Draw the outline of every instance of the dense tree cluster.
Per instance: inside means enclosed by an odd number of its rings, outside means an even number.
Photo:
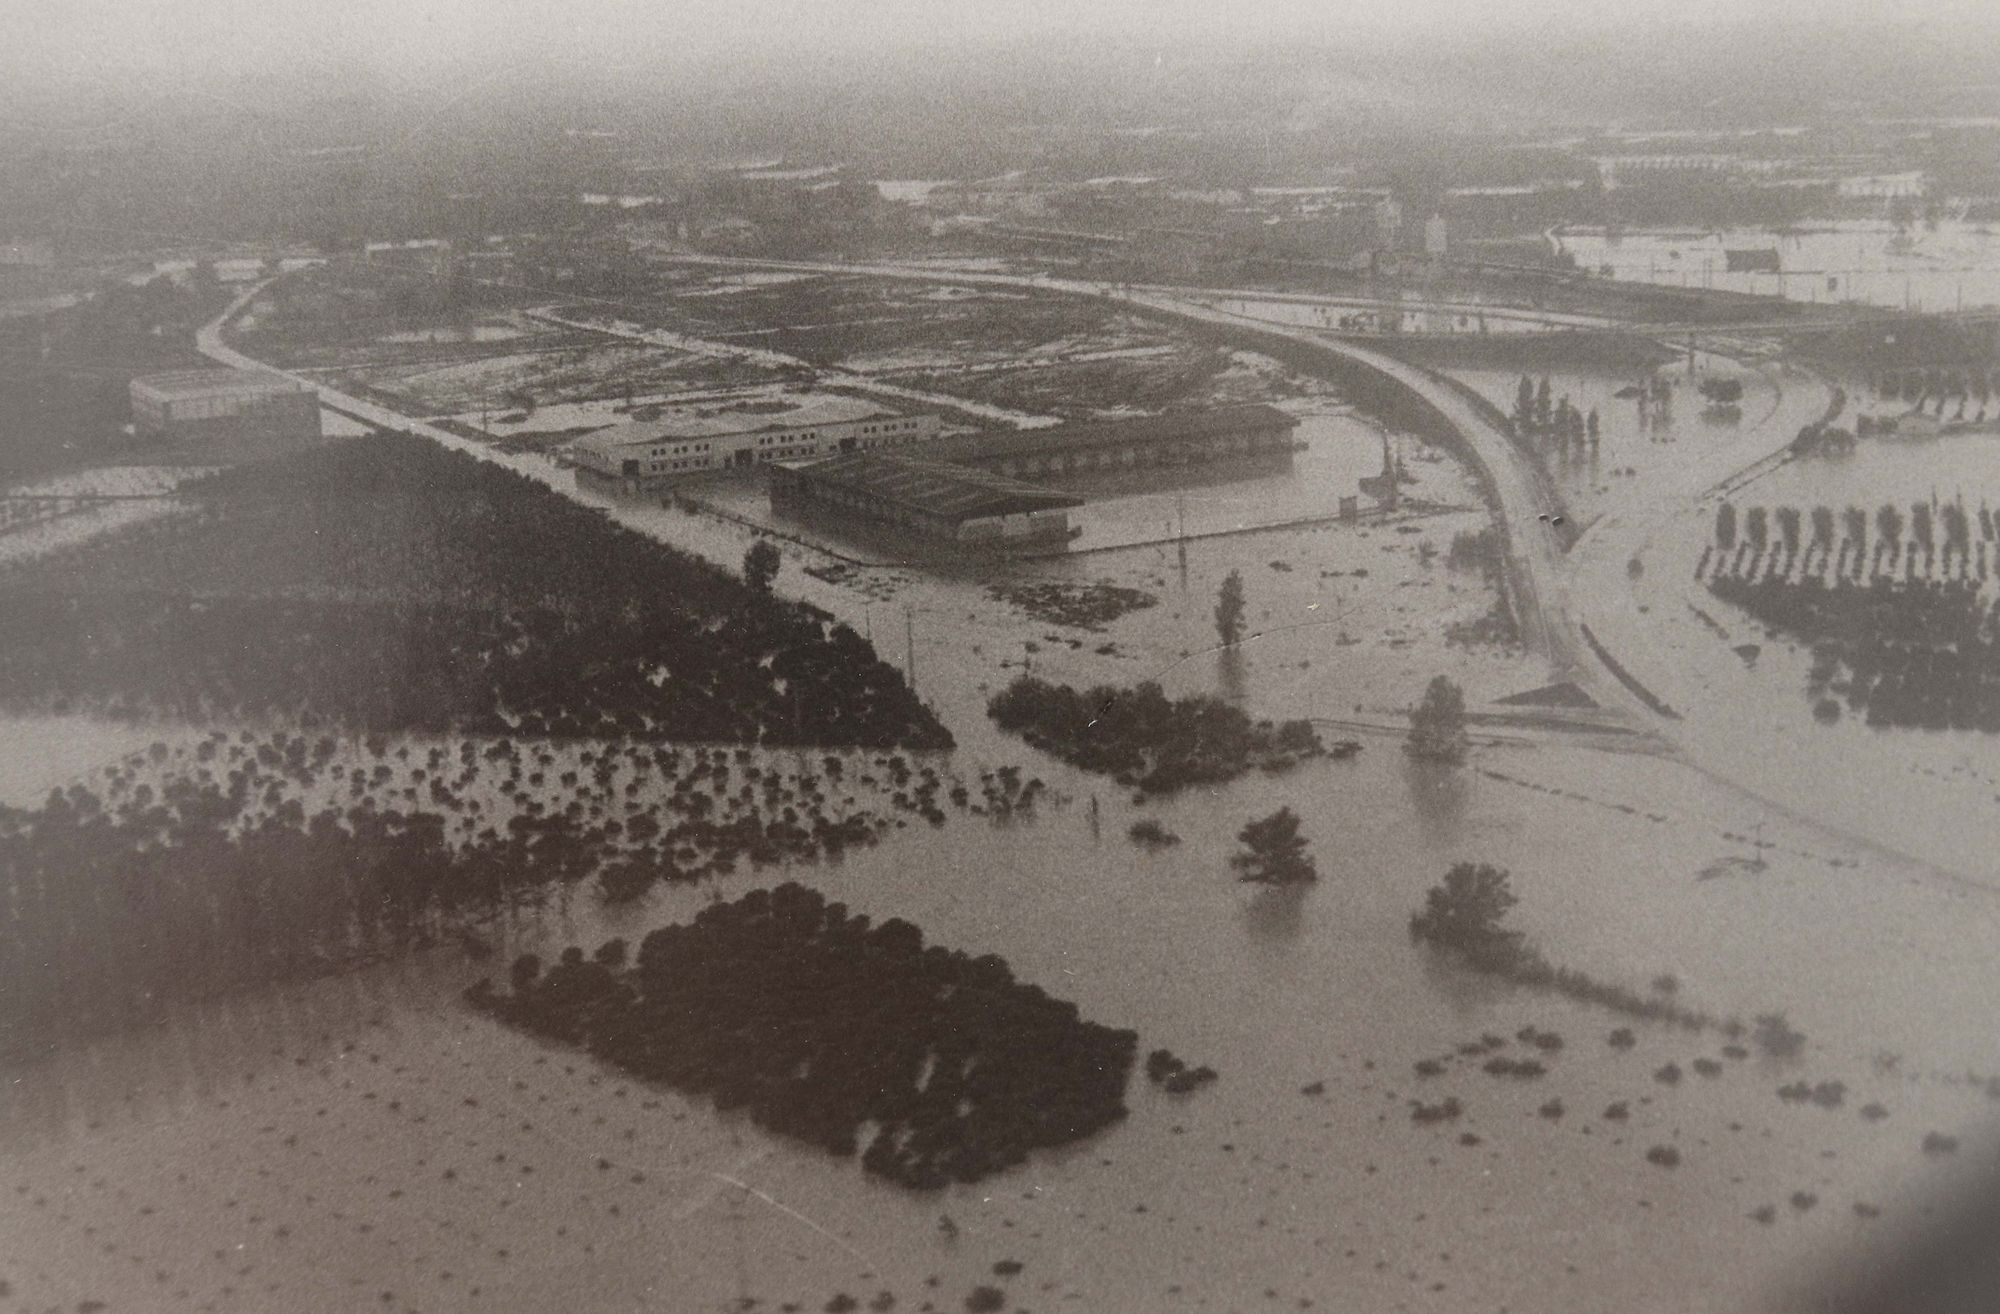
[[[1303,759],[1324,755],[1346,757],[1360,749],[1348,740],[1326,747],[1307,720],[1253,721],[1239,709],[1209,696],[1170,700],[1157,683],[1148,681],[1127,689],[1101,685],[1084,691],[1022,675],[989,701],[988,714],[1003,729],[1081,769],[1114,777],[1119,783],[1153,793],[1168,793],[1191,785],[1226,781],[1256,767],[1276,771]]]
[[[706,908],[692,923],[653,931],[627,966],[622,942],[607,943],[592,959],[573,948],[546,974],[533,959],[517,962],[506,994],[483,981],[467,992],[471,1003],[513,1025],[590,1052],[625,1071],[745,1111],[761,1125],[840,1155],[860,1154],[864,1169],[916,1190],[972,1182],[1022,1163],[1031,1151],[1084,1139],[1125,1116],[1124,1093],[1137,1049],[1136,1033],[1082,1021],[1075,1006],[1015,979],[1003,959],[926,945],[919,928],[898,918],[878,924],[794,882]]]
[[[32,811],[0,811],[0,1054],[150,1019],[172,1003],[328,971],[457,936],[480,936],[493,918],[583,890],[613,903],[639,897],[657,881],[692,881],[752,866],[838,854],[919,819],[942,824],[947,805],[975,815],[1006,816],[1032,806],[1040,785],[1005,767],[971,785],[896,753],[872,757],[499,740],[417,744],[372,737],[365,745],[291,733],[232,737],[216,732],[177,752],[159,744],[143,762],[120,765],[91,787],[75,784]]]
[[[190,486],[198,511],[0,575],[0,703],[42,707],[88,705],[134,715],[280,714],[359,728],[590,737],[634,734],[696,742],[949,747],[950,735],[861,637],[816,609],[772,597],[724,571],[627,530],[518,474],[407,436],[366,437],[265,464],[239,467]]]
[[[1807,692],[1821,721],[1838,720],[1842,709],[1865,713],[1868,724],[2000,732],[2000,605],[1992,581],[1996,520],[1984,504],[1974,513],[1958,502],[1918,501],[1907,508],[1883,503],[1872,518],[1861,508],[1752,508],[1740,519],[1730,503],[1718,508],[1715,538],[1696,569],[1712,592],[1773,630],[1813,646]]]
[[[1552,401],[1550,379],[1544,375],[1538,382],[1524,374],[1518,384],[1515,405],[1509,419],[1517,435],[1535,440],[1564,458],[1596,452],[1601,438],[1599,417],[1595,409],[1585,412],[1573,405],[1566,394]]]

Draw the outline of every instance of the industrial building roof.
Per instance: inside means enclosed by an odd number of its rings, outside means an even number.
[[[1163,443],[1190,441],[1278,425],[1290,430],[1298,425],[1296,417],[1265,403],[1234,406],[1174,412],[1149,417],[1059,425],[1041,428],[980,433],[933,440],[925,445],[925,454],[943,462],[959,462],[1039,453],[1052,450],[1077,450],[1130,442]]]
[[[758,410],[686,407],[672,410],[656,419],[631,421],[587,435],[577,444],[604,452],[662,442],[780,430],[808,429],[878,418],[896,418],[899,413],[869,401],[837,394],[819,394],[801,398],[778,395],[760,395],[753,400],[762,404]],[[771,409],[781,403],[784,409]]]
[[[132,380],[133,388],[149,393],[163,400],[174,400],[223,395],[253,395],[307,391],[309,386],[279,374],[264,371],[212,368],[177,370],[140,376]]]
[[[851,453],[817,461],[777,463],[779,468],[804,481],[822,483],[954,521],[1080,506],[1084,499],[1047,488],[973,469],[903,456],[875,453]]]

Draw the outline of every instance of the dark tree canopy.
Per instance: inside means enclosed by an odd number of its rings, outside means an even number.
[[[1247,823],[1237,836],[1244,849],[1232,857],[1231,862],[1243,881],[1275,885],[1290,885],[1317,880],[1316,865],[1308,853],[1305,839],[1299,833],[1300,818],[1288,807],[1281,807],[1277,812]]]
[[[1512,891],[1508,873],[1489,864],[1462,862],[1451,866],[1441,883],[1429,889],[1424,908],[1411,917],[1410,930],[1413,938],[1460,952],[1489,964],[1506,961],[1519,952],[1520,933],[1503,929],[1501,923],[1517,901]]]
[[[1447,677],[1440,675],[1431,680],[1421,701],[1410,711],[1411,730],[1406,749],[1414,756],[1428,760],[1455,763],[1462,761],[1467,750],[1465,708],[1463,692],[1458,685]]]
[[[744,581],[759,592],[768,593],[780,569],[782,558],[778,548],[769,539],[759,538],[745,553],[743,568]]]
[[[1231,570],[1221,583],[1214,615],[1219,637],[1224,646],[1234,646],[1242,638],[1245,607],[1243,581],[1239,571]]]
[[[1346,758],[1360,749],[1352,740],[1324,746],[1308,720],[1253,721],[1238,708],[1211,697],[1168,699],[1159,685],[1150,681],[1128,688],[1098,686],[1082,691],[1022,675],[989,701],[988,715],[1002,728],[1082,769],[1111,775],[1121,783],[1163,794],[1192,784],[1225,781],[1253,768],[1281,769],[1300,760],[1325,754]]]
[[[706,908],[688,925],[667,926],[646,936],[629,967],[620,955],[570,952],[546,974],[516,974],[513,993],[501,996],[483,981],[467,995],[472,1004],[514,1025],[580,1048],[631,1074],[744,1110],[760,1125],[840,1155],[860,1154],[863,1168],[908,1188],[931,1190],[976,1180],[1023,1162],[1031,1151],[1081,1140],[1125,1117],[1124,1092],[1137,1050],[1137,1035],[1082,1020],[1075,1005],[1015,979],[1003,959],[927,945],[918,927],[896,918],[877,924],[808,888],[789,883]]]

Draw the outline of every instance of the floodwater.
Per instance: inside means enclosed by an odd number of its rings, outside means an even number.
[[[1944,1075],[2000,1065],[1993,1038],[1957,1027],[1995,986],[1989,910],[1884,871],[1829,867],[1817,836],[1773,825],[1770,869],[1757,877],[1700,881],[1697,863],[1754,819],[1669,763],[1548,749],[1487,750],[1471,770],[1433,778],[1383,744],[1360,756],[1136,808],[1087,778],[1037,762],[1069,802],[1006,824],[959,817],[828,864],[723,879],[725,896],[792,873],[874,917],[907,916],[941,944],[1003,954],[1021,976],[1222,1074],[1196,1096],[1168,1097],[1135,1080],[1132,1119],[1090,1142],[975,1186],[920,1198],[869,1181],[857,1170],[463,1012],[452,995],[483,971],[448,949],[344,978],[192,1010],[158,1032],[94,1045],[19,1073],[7,1089],[1,1217],[16,1291],[146,1308],[615,1308],[713,1309],[742,1294],[817,1309],[840,1291],[955,1304],[1001,1260],[1021,1262],[1020,1303],[1112,1311],[1318,1307],[1446,1310],[1783,1308],[1795,1272],[1909,1214],[1918,1191],[1949,1176],[1918,1148],[1924,1130],[1977,1131],[1986,1102]],[[1688,1003],[1743,1014],[1781,1007],[1815,1040],[1804,1061],[1723,1060],[1720,1075],[1657,1081],[1654,1069],[1719,1054],[1719,1038],[1642,1025],[1629,1053],[1605,1045],[1614,1015],[1461,977],[1408,942],[1402,923],[1445,863],[1472,855],[1514,868],[1524,929],[1560,960],[1632,984],[1671,971]],[[1300,895],[1251,892],[1228,878],[1229,837],[1242,819],[1282,801],[1305,815],[1322,880]],[[691,916],[709,895],[677,888],[639,909],[601,915],[585,896],[522,927],[505,951],[596,940]],[[1423,1079],[1412,1064],[1529,1024],[1565,1037],[1540,1080],[1496,1079],[1462,1059]],[[1846,1082],[1844,1110],[1784,1105],[1772,1091],[1798,1076]],[[1185,842],[1152,854],[1122,838],[1136,816],[1154,816]],[[1413,1124],[1409,1102],[1452,1096],[1467,1112],[1440,1127]],[[1879,1098],[1891,1117],[1872,1126],[1853,1108]],[[1653,1145],[1677,1147],[1677,1169],[1647,1163]],[[1857,1199],[1887,1211],[1878,1224],[1852,1214]],[[1769,1202],[1780,1215],[1770,1226],[1746,1217]],[[1884,989],[1884,945],[1899,966]]]
[[[1900,227],[1888,222],[1824,222],[1797,231],[1749,230],[1563,230],[1557,237],[1559,249],[1574,256],[1580,268],[1619,279],[1777,296],[1808,302],[1850,302],[1935,313],[2000,305],[2000,237],[1988,226],[1949,221]],[[1776,251],[1780,267],[1777,272],[1729,272],[1727,251]]]
[[[1591,559],[1576,595],[1590,599],[1586,619],[1643,683],[1685,715],[1683,733],[1699,736],[1706,757],[1777,804],[1869,836],[1934,865],[1941,874],[1995,888],[1991,838],[2000,824],[2000,741],[1982,733],[1873,729],[1856,721],[1828,727],[1815,722],[1805,692],[1810,653],[1804,645],[1781,641],[1707,593],[1693,575],[1712,530],[1716,497],[1667,518],[1648,518],[1634,508],[1605,517],[1600,542],[1588,535],[1577,551]],[[1963,497],[1970,508],[1995,497],[1996,438],[1988,433],[1926,439],[1864,439],[1848,458],[1792,461],[1737,487],[1730,495],[1742,511],[1754,505],[1875,509],[1880,503]],[[1733,651],[1747,642],[1760,648],[1752,661]],[[1642,575],[1632,578],[1627,559],[1639,561]]]
[[[1791,442],[1801,427],[1824,418],[1833,398],[1829,381],[1782,363],[1744,362],[1700,351],[1651,371],[1528,371],[1536,382],[1548,377],[1552,399],[1568,398],[1577,409],[1599,415],[1600,439],[1596,452],[1572,450],[1568,457],[1545,443],[1543,455],[1571,512],[1586,521],[1604,512],[1654,501],[1662,488],[1675,488],[1709,474],[1718,479]],[[1522,371],[1452,368],[1448,373],[1477,390],[1505,413],[1513,413]],[[1699,393],[1699,384],[1710,379],[1731,379],[1743,385],[1742,401],[1732,408],[1712,407]],[[1632,394],[1657,374],[1670,387],[1665,407],[1649,406]]]
[[[824,579],[826,555],[788,541],[777,588],[830,608],[901,663],[958,736],[958,773],[1013,762],[1054,786],[1037,817],[911,826],[843,859],[733,875],[610,912],[584,894],[512,929],[495,962],[471,963],[451,946],[338,978],[184,1010],[159,1029],[89,1044],[9,1073],[0,1105],[0,1273],[25,1304],[157,1309],[719,1309],[742,1297],[818,1310],[840,1294],[952,1310],[978,1282],[1007,1287],[1010,1308],[1091,1310],[1791,1310],[1805,1276],[1901,1227],[1991,1137],[1993,1104],[1969,1077],[2000,1071],[2000,1038],[1978,1022],[2000,983],[1996,893],[1788,814],[1639,744],[1483,743],[1461,770],[1421,767],[1373,733],[1361,754],[1141,804],[998,733],[982,714],[989,693],[1019,670],[1073,683],[1160,678],[1174,694],[1215,693],[1264,716],[1315,714],[1391,724],[1432,674],[1453,673],[1476,707],[1551,677],[1520,653],[1450,644],[1445,623],[1482,613],[1491,591],[1441,561],[1453,532],[1485,523],[1472,509],[1395,525],[1328,525],[1146,546],[975,572],[870,569]],[[789,875],[876,917],[908,917],[939,944],[1005,956],[1019,976],[1222,1075],[1211,1088],[1176,1098],[1134,1079],[1131,1118],[1091,1141],[979,1184],[924,1197],[466,1013],[455,994],[514,951],[633,934]],[[1722,1040],[1468,977],[1410,942],[1406,918],[1456,860],[1508,867],[1521,901],[1512,918],[1550,960],[1642,992],[1661,974],[1686,1005],[1740,1017],[1781,1010],[1811,1038],[1802,1058],[1724,1057]],[[17,717],[2,742],[24,800],[160,734]],[[1256,892],[1233,881],[1227,860],[1242,823],[1284,804],[1299,812],[1322,878],[1302,893]],[[708,514],[592,496],[541,457],[505,463],[648,533],[734,566],[755,532]],[[1143,588],[1159,601],[1088,633],[1032,619],[985,594],[999,576]],[[1564,1038],[1538,1079],[1493,1077],[1454,1047],[1531,1025]],[[1252,639],[1215,652],[1212,601],[1228,570],[1244,575]],[[1849,466],[1786,467],[1781,477],[1834,483],[1887,477],[1901,449],[1863,450]],[[1417,472],[1438,501],[1473,505],[1464,473],[1444,462]],[[1844,1082],[1840,1108],[1784,1102],[1776,1088],[1794,1080]],[[1661,468],[1689,490],[1742,454],[1718,442],[1701,460]],[[1663,516],[1647,552],[1684,551],[1697,516]],[[1605,513],[1603,560],[1625,568],[1619,518],[1645,509],[1638,497]],[[1360,469],[1380,448],[1353,433],[1310,440]],[[1138,818],[1154,818],[1183,842],[1153,853],[1125,839]],[[1461,1102],[1459,1119],[1419,1126],[1410,1107]],[[1929,1131],[1966,1137],[1957,1159],[1924,1153]],[[1775,384],[1757,443],[1791,419]],[[1781,680],[1742,694],[1775,708],[1795,692]],[[1640,434],[1620,432],[1605,454],[1636,462]],[[1669,579],[1673,560],[1646,556],[1643,583]],[[1606,1044],[1621,1024],[1637,1032],[1629,1051]]]

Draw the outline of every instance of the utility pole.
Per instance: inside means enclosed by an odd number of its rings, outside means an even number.
[[[905,604],[906,626],[906,665],[908,681],[913,692],[916,688],[916,678],[914,662],[914,634],[913,611],[909,604]]]

